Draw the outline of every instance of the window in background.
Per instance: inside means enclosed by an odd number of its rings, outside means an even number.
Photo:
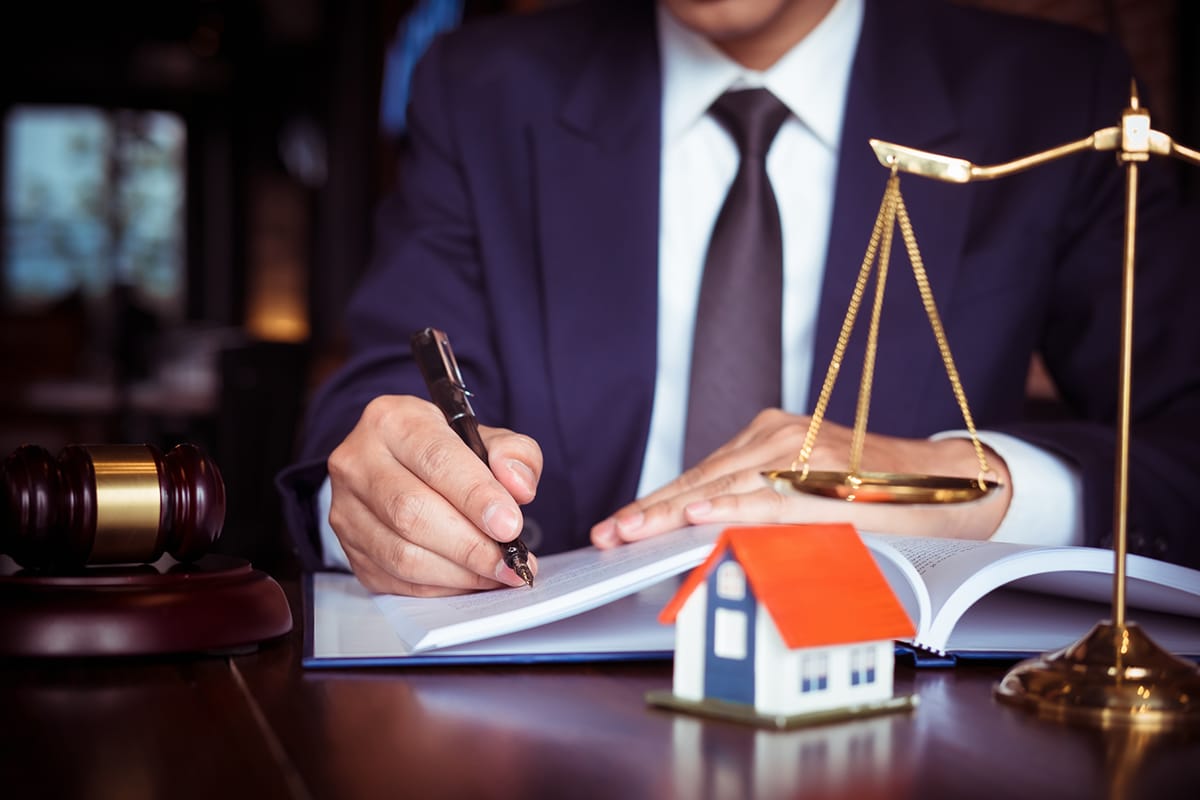
[[[121,110],[81,106],[15,106],[5,118],[5,149],[3,298],[11,311],[35,310],[78,292],[87,297],[107,296],[115,287],[132,290],[141,305],[160,319],[179,319],[184,312],[185,256],[186,125],[178,115],[161,111]]]

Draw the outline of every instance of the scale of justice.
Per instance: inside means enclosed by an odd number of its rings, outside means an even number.
[[[900,172],[955,183],[998,179],[1084,151],[1113,151],[1126,174],[1116,462],[1114,486],[1114,567],[1112,619],[1098,622],[1085,637],[1066,648],[1016,664],[994,689],[998,700],[1030,711],[1043,718],[1104,728],[1167,730],[1200,724],[1200,667],[1163,650],[1135,623],[1126,621],[1125,606],[1135,240],[1139,164],[1154,156],[1172,156],[1200,166],[1200,152],[1182,146],[1151,127],[1149,111],[1140,106],[1135,83],[1118,126],[1101,129],[1083,139],[990,167],[873,139],[870,143],[882,165],[892,170],[866,252],[801,451],[789,469],[763,473],[778,492],[807,494],[845,501],[908,504],[960,503],[981,500],[998,488],[987,462],[934,300],[900,189]],[[979,462],[976,478],[864,472],[860,468],[870,402],[881,315],[894,229],[898,223],[930,326]],[[809,470],[808,463],[876,261],[878,266],[847,472]]]

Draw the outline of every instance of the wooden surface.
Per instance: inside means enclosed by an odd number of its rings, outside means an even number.
[[[993,701],[990,688],[1005,672],[1004,664],[918,671],[899,665],[896,690],[920,694],[917,711],[797,731],[769,732],[650,709],[642,701],[645,691],[671,685],[668,663],[310,671],[299,669],[300,635],[294,633],[245,656],[166,659],[0,662],[0,798],[526,798],[769,798],[1106,797],[1189,798],[1200,796],[1200,734],[1135,737],[1045,723]]]

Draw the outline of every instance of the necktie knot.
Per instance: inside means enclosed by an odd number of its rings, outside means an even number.
[[[714,117],[733,137],[743,157],[762,157],[768,151],[777,132],[791,112],[786,106],[766,88],[757,88],[727,91],[712,104],[711,111]]]

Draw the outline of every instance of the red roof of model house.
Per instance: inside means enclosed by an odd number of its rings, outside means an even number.
[[[705,581],[710,570],[731,548],[757,600],[767,609],[787,646],[792,649],[911,637],[915,628],[852,524],[832,524],[778,525],[729,528],[722,532],[707,560],[692,572],[659,616],[660,621],[671,624],[691,593]]]

